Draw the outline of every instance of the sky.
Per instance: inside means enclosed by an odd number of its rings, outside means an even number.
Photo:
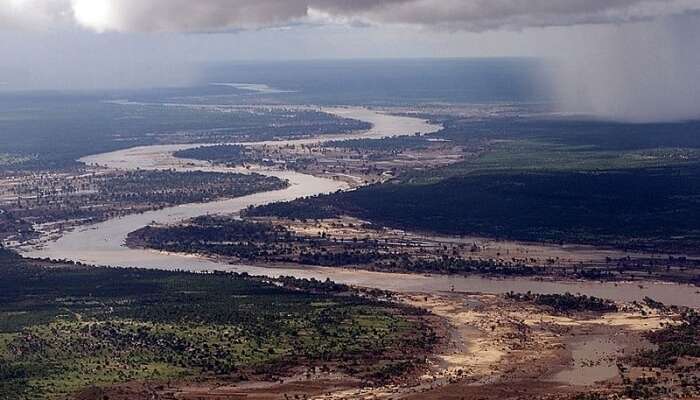
[[[239,60],[264,60],[411,57],[540,57],[557,66],[553,78],[561,110],[587,112],[610,118],[638,121],[676,120],[700,117],[700,0],[0,0],[0,88],[39,89],[76,89],[186,85],[193,80],[199,63]]]

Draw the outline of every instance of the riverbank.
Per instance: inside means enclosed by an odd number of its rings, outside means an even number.
[[[283,274],[334,280],[351,284],[401,291],[420,291],[435,292],[455,290],[460,291],[496,293],[532,291],[547,293],[579,292],[600,297],[607,297],[622,301],[640,301],[645,297],[654,298],[669,304],[678,304],[700,307],[700,293],[692,286],[651,283],[643,285],[628,283],[621,284],[589,282],[566,283],[546,282],[536,279],[493,280],[476,277],[432,276],[401,274],[395,275],[385,273],[325,268],[267,268],[249,265],[233,265],[205,259],[126,248],[123,244],[129,233],[151,224],[167,225],[205,214],[222,214],[235,215],[247,207],[337,191],[347,187],[344,182],[286,170],[252,166],[248,168],[230,168],[208,164],[208,162],[177,159],[171,155],[175,151],[198,146],[199,145],[168,145],[141,147],[88,157],[81,161],[113,169],[173,169],[181,171],[194,170],[221,172],[254,172],[287,180],[291,185],[286,189],[202,204],[189,204],[141,214],[126,216],[78,229],[40,248],[23,249],[25,255],[32,257],[73,260],[93,265],[107,265],[150,268],[250,272],[257,275],[278,275]],[[378,138],[404,134],[406,130],[432,132],[440,128],[417,118],[387,115],[379,112],[360,108],[342,108],[339,115],[348,118],[362,118],[376,125],[362,136]],[[309,138],[300,142],[295,140],[276,142],[277,147],[309,143]],[[316,141],[338,139],[332,136],[316,139]],[[345,139],[358,135],[344,135]]]
[[[82,398],[83,394],[102,392],[110,398],[119,398],[116,387],[135,388],[141,383],[168,386],[167,382],[183,387],[204,383],[217,385],[276,381],[314,370],[341,377],[355,385],[375,385],[418,370],[438,339],[429,319],[423,310],[329,282],[285,278],[277,280],[240,274],[198,274],[183,272],[92,267],[24,259],[0,248],[0,398],[10,400],[36,398],[57,399]],[[134,394],[133,398],[152,398]]]
[[[553,319],[519,305],[506,305],[499,295],[507,292],[556,294],[579,293],[614,300],[619,303],[641,302],[648,297],[664,303],[700,308],[700,294],[695,286],[653,282],[607,282],[516,278],[496,279],[474,276],[392,273],[340,268],[255,264],[125,247],[124,242],[129,233],[152,224],[169,225],[202,215],[237,215],[248,207],[347,189],[347,183],[324,177],[271,167],[254,166],[233,168],[172,157],[174,151],[198,144],[143,147],[88,157],[84,161],[107,168],[136,169],[174,169],[179,171],[254,172],[287,180],[291,186],[285,189],[214,202],[186,205],[117,218],[78,229],[40,247],[24,249],[27,256],[78,261],[87,264],[169,270],[237,272],[269,277],[288,276],[326,280],[356,286],[398,292],[406,302],[428,309],[447,323],[458,345],[435,355],[435,365],[416,389],[411,382],[401,396],[420,396],[414,393],[430,392],[434,398],[442,398],[443,389],[454,394],[467,390],[476,378],[483,391],[491,387],[505,388],[515,381],[537,390],[562,390],[562,395],[576,391],[575,384],[537,380],[537,376],[518,375],[517,371],[528,371],[529,365],[538,365],[538,371],[552,376],[569,368],[569,359],[573,360],[576,343],[562,336],[561,330],[573,324],[582,329],[585,324],[577,318]],[[430,126],[430,130],[439,129],[418,118],[388,116],[368,109],[342,109],[345,117],[367,117],[367,112],[387,124],[383,131],[376,127],[365,136],[379,137],[404,133],[408,129]],[[330,387],[340,391],[329,394],[330,398],[362,397],[366,394],[389,397],[401,390],[394,385],[367,388],[352,387],[351,392]],[[524,337],[520,330],[524,327],[537,333],[533,347],[515,349]],[[643,324],[641,311],[633,316],[620,317],[625,326]],[[274,146],[302,146],[322,139],[304,139],[300,141],[275,142]],[[185,391],[184,398],[197,397],[208,390],[216,397],[216,387]],[[611,320],[596,317],[594,325],[610,324]],[[585,331],[596,337],[607,333],[597,329]],[[232,387],[228,394],[247,388]],[[464,368],[475,368],[465,377]],[[393,129],[386,120],[395,121]],[[519,357],[509,357],[516,351]],[[628,333],[626,328],[617,332]],[[267,142],[258,145],[274,145]]]

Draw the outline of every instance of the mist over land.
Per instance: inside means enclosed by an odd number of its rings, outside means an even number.
[[[583,112],[605,118],[636,122],[668,121],[694,119],[700,116],[700,44],[697,39],[700,35],[700,16],[688,15],[660,19],[646,23],[606,27],[603,34],[572,38],[570,50],[553,57],[554,65],[554,78],[552,86],[556,92],[557,104],[562,110]]]
[[[583,113],[606,119],[636,122],[673,121],[700,118],[698,103],[700,18],[698,2],[681,0],[667,1],[648,0],[539,2],[402,0],[349,2],[331,1],[203,1],[195,2],[108,0],[14,0],[0,4],[0,34],[3,44],[0,68],[1,90],[56,89],[104,89],[189,86],[202,83],[212,63],[252,60],[284,61],[289,60],[461,57],[524,57],[541,59],[538,79],[532,82],[538,94],[547,93],[558,112]],[[374,75],[367,71],[361,76],[374,82],[391,77],[380,65]],[[479,84],[461,82],[479,76],[454,74],[456,87]],[[244,74],[237,83],[269,84]],[[410,74],[411,62],[406,73],[397,62],[397,74]],[[532,72],[529,65],[523,76]],[[299,73],[297,66],[289,74]]]

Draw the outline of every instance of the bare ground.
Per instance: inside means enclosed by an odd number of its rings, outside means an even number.
[[[300,370],[295,375],[273,380],[260,378],[239,382],[172,382],[150,383],[136,382],[104,389],[90,388],[77,395],[77,399],[178,399],[317,399],[321,400],[344,399],[565,399],[592,386],[602,389],[619,385],[616,371],[605,366],[643,344],[642,333],[672,322],[670,317],[648,309],[628,306],[616,313],[603,315],[591,314],[557,315],[532,304],[515,303],[500,296],[463,293],[423,294],[403,295],[399,300],[430,310],[436,327],[441,330],[444,339],[419,374],[411,374],[391,383],[379,386],[371,386],[340,373]],[[584,385],[578,378],[602,369],[602,375],[593,374]],[[590,350],[580,344],[591,343]],[[600,343],[607,343],[602,350]]]

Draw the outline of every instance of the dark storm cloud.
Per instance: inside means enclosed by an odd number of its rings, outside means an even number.
[[[381,24],[389,23],[421,25],[451,29],[478,31],[493,29],[516,29],[530,27],[561,26],[596,23],[617,23],[652,19],[662,16],[690,14],[700,11],[700,1],[695,0],[419,0],[143,0],[4,0],[0,5],[0,22],[4,27],[42,25],[70,18],[80,26],[98,31],[145,32],[184,32],[266,28],[306,22],[323,23],[325,19],[330,22],[366,23]]]
[[[440,45],[458,43],[456,53],[443,53],[460,56],[459,47],[476,49],[505,47],[516,52],[525,48],[559,63],[554,84],[563,111],[582,111],[607,118],[637,121],[680,120],[700,117],[700,0],[0,0],[0,82],[9,82],[9,87],[121,87],[186,84],[192,74],[191,62],[225,57],[231,51],[251,51],[258,57],[281,54],[293,57],[324,58],[331,52],[385,57],[387,47],[402,46],[416,56],[426,55],[416,42],[423,39],[433,44],[428,52],[443,54]],[[324,37],[330,30],[291,29],[289,34],[276,34],[275,30],[255,31],[261,29],[299,27],[305,25],[343,24],[342,39],[333,42]],[[249,31],[238,36],[186,34],[192,32],[226,32]],[[344,27],[374,25],[363,33]],[[161,36],[151,32],[172,32]],[[395,32],[411,32],[406,37]],[[481,35],[468,33],[490,31]],[[29,33],[22,30],[40,30]]]
[[[417,24],[475,31],[506,28],[515,29],[530,27],[561,26],[602,23],[619,23],[653,19],[657,17],[697,12],[700,8],[700,2],[683,0],[561,0],[557,1],[547,0],[439,0],[435,1],[425,0],[400,0],[391,2],[379,2],[366,11],[358,10],[369,18],[380,21]]]

